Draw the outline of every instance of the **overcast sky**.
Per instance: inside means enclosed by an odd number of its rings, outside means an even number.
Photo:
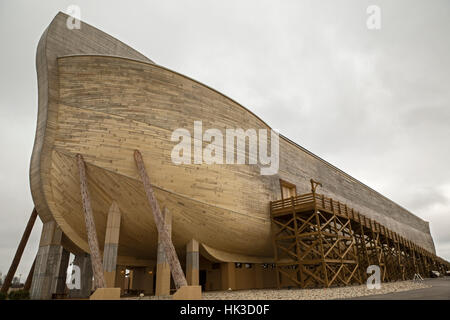
[[[58,11],[65,11],[70,4],[80,5],[82,20],[112,35],[136,49],[157,63],[207,84],[241,103],[283,134],[403,206],[430,223],[438,255],[450,260],[450,39],[450,4],[449,0],[419,1],[334,1],[284,1],[212,0],[172,1],[34,1],[0,0],[0,13],[0,272],[6,273],[33,207],[29,184],[29,163],[34,140],[37,112],[37,88],[35,66],[35,53],[39,38]],[[18,270],[25,278],[36,253],[42,224],[38,221],[35,227]],[[381,30],[369,30],[366,25],[368,5],[379,5],[381,12]]]

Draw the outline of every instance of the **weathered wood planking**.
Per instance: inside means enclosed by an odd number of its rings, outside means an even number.
[[[30,167],[30,183],[33,199],[41,219],[48,222],[52,215],[47,202],[53,199],[47,199],[47,194],[51,193],[49,180],[52,163],[51,158],[55,132],[57,127],[58,99],[59,92],[58,81],[57,57],[73,54],[92,53],[127,57],[152,63],[152,61],[133,49],[107,34],[83,22],[80,29],[68,30],[66,23],[68,16],[60,11],[44,32],[38,44],[36,56],[36,64],[38,79],[38,115],[35,140]]]

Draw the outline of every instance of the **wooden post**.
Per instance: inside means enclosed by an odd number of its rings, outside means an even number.
[[[170,267],[168,263],[165,255],[165,251],[161,241],[161,237],[159,234],[158,241],[158,245],[156,273],[156,277],[155,296],[161,296],[170,295]],[[170,237],[171,233],[171,228],[172,220],[170,211],[165,207],[163,209],[163,216],[165,225]]]
[[[226,290],[230,289],[235,290],[236,288],[236,280],[235,267],[235,263],[231,262],[225,262],[221,263],[222,286],[222,290]]]
[[[323,241],[324,243],[324,237],[322,236],[320,219],[319,214],[319,212],[316,207],[314,210],[314,214],[316,222],[318,237],[320,251],[321,261],[324,277],[324,284],[327,289],[329,286],[329,281],[326,263],[325,258],[325,251]],[[331,199],[331,203],[333,203],[332,201]]]
[[[79,170],[80,180],[81,196],[83,205],[86,228],[88,239],[88,241],[94,276],[95,286],[97,288],[105,288],[105,281],[103,272],[103,268],[98,242],[93,214],[90,201],[90,198],[87,185],[85,169],[85,164],[83,158],[80,154],[77,154],[77,162]]]
[[[3,284],[1,290],[2,293],[7,293],[9,289],[14,276],[21,259],[24,250],[32,230],[37,217],[37,210],[34,208],[32,212],[18,247],[10,267],[6,276]]]
[[[115,200],[111,205],[108,213],[107,224],[103,254],[103,264],[105,281],[105,285],[109,288],[115,287],[116,272],[117,266],[117,260],[119,239],[121,218],[121,213],[119,208]]]
[[[164,247],[166,258],[169,264],[172,276],[174,280],[177,290],[183,286],[187,286],[187,282],[169,234],[166,227],[156,198],[144,165],[141,153],[137,150],[134,151],[134,156],[137,167],[144,186],[148,201],[152,209],[153,215],[157,229],[158,229],[159,236]]]
[[[36,258],[35,258],[31,267],[29,273],[25,282],[23,290],[28,291],[30,290],[33,276],[35,266],[36,262]]]
[[[311,178],[310,180],[311,186],[311,191],[313,195],[314,199],[315,202],[315,198],[316,190],[318,186],[322,187],[322,184],[320,182],[316,181]]]
[[[187,281],[189,285],[199,285],[199,243],[195,239],[191,239],[186,246],[186,271]]]

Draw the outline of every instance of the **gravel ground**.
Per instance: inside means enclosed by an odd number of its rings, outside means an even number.
[[[205,300],[292,300],[319,300],[342,299],[363,296],[378,294],[382,294],[412,290],[432,287],[422,282],[404,281],[398,282],[382,283],[380,289],[376,289],[370,290],[364,285],[342,287],[323,289],[271,289],[240,290],[234,291],[220,291],[204,292],[201,297]],[[146,296],[142,298],[124,298],[127,299],[160,300],[170,299],[170,296],[164,297]]]

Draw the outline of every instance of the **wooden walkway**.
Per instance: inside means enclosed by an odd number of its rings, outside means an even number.
[[[412,279],[416,273],[427,277],[432,269],[442,273],[450,269],[449,263],[377,222],[350,208],[345,204],[321,194],[313,192],[281,200],[270,202],[270,209],[273,231],[273,243],[277,274],[277,283],[279,287],[295,284],[303,288],[314,287],[327,287],[339,285],[360,284],[366,281],[368,275],[366,271],[368,266],[375,265],[380,267],[382,282],[389,281]]]

